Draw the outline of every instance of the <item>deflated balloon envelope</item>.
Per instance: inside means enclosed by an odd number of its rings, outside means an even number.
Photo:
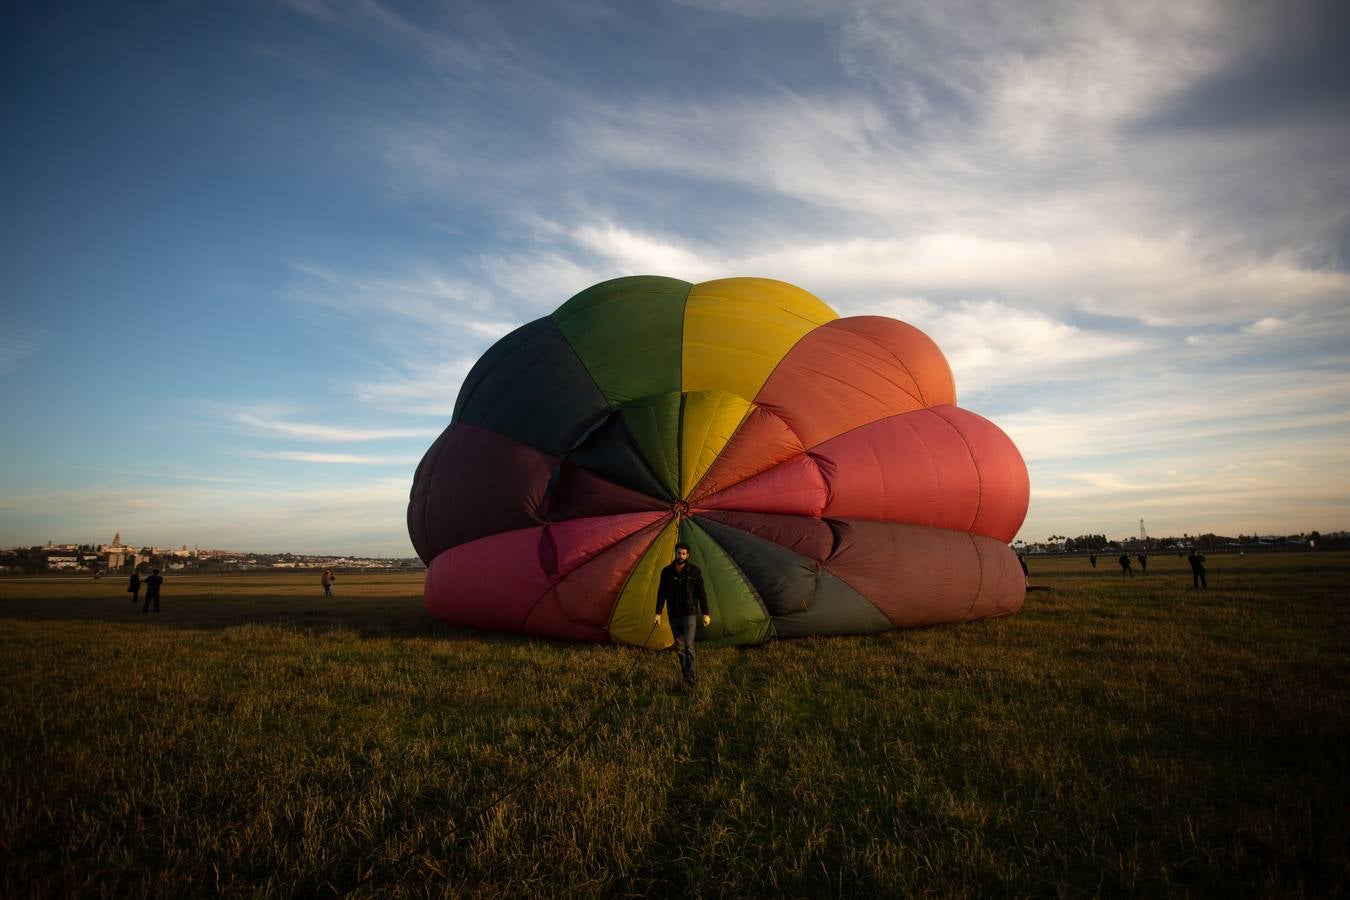
[[[666,646],[672,641],[667,623],[651,633],[657,577],[682,540],[704,573],[713,619],[698,638],[716,644],[745,644],[817,634],[856,634],[1005,615],[1021,609],[1025,587],[1020,565],[1007,543],[1021,526],[1029,499],[1026,467],[1014,444],[991,422],[957,406],[953,376],[943,354],[925,334],[904,322],[876,316],[842,317],[805,290],[769,279],[734,278],[698,283],[641,275],[602,282],[571,298],[550,315],[520,327],[488,350],[465,379],[449,426],[429,449],[415,474],[407,518],[412,542],[428,567],[424,597],[433,615],[456,624],[572,639]]]

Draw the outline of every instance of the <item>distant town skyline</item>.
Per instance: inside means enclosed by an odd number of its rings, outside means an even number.
[[[118,532],[110,542],[70,541],[0,547],[0,574],[11,575],[56,574],[109,575],[142,571],[155,567],[184,574],[265,569],[304,569],[327,565],[369,570],[394,568],[401,569],[418,564],[416,557],[381,557],[358,554],[300,553],[283,550],[203,548],[199,547],[147,545],[123,542]]]
[[[912,3],[721,0],[555,4],[243,0],[242,4],[28,5],[8,12],[0,36],[5,128],[0,133],[0,390],[7,416],[0,442],[0,545],[122,533],[139,541],[411,557],[404,516],[415,465],[446,425],[468,367],[498,338],[606,277],[650,272],[693,281],[744,274],[792,281],[846,314],[903,318],[930,334],[951,360],[961,404],[1004,428],[1028,461],[1032,501],[1020,538],[1097,533],[1128,537],[1142,515],[1159,534],[1332,532],[1350,521],[1350,6],[1328,0],[1247,3]]]
[[[320,554],[303,551],[293,551],[283,548],[242,548],[204,547],[195,543],[147,543],[122,541],[118,531],[112,541],[82,540],[62,540],[49,539],[44,542],[24,542],[0,549],[67,548],[87,547],[102,550],[119,547],[129,550],[146,550],[169,553],[198,552],[204,554],[216,554],[225,553],[238,554],[256,552],[275,554],[298,553],[302,555],[350,555],[348,554]]]
[[[186,543],[175,544],[121,543],[119,531],[112,542],[86,541],[55,541],[21,543],[10,546],[0,546],[0,551],[40,548],[49,549],[73,549],[88,547],[101,551],[119,545],[128,550],[149,551],[180,555],[186,553],[209,555],[285,555],[327,557],[352,557],[402,559],[414,558],[415,554],[399,557],[383,557],[373,554],[303,551],[272,547],[229,548],[192,546],[191,551]],[[1303,529],[1284,532],[1218,532],[1211,530],[1173,534],[1150,534],[1142,539],[1139,534],[1118,535],[1101,532],[1086,532],[1071,534],[1051,534],[1039,537],[1020,537],[1014,542],[1019,545],[1051,546],[1064,543],[1065,539],[1074,540],[1101,534],[1109,541],[1119,543],[1132,543],[1144,540],[1162,542],[1209,536],[1228,538],[1244,537],[1250,540],[1279,540],[1310,535],[1343,536],[1348,533],[1346,529]]]

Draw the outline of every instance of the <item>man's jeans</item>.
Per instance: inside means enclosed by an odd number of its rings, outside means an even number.
[[[694,644],[697,621],[697,616],[691,615],[683,617],[671,617],[670,623],[675,642],[676,651],[680,664],[683,677],[687,679],[695,678],[695,661]]]

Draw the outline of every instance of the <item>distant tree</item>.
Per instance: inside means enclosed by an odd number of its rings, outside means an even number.
[[[19,548],[15,552],[21,571],[27,574],[32,574],[46,571],[48,567],[47,555],[45,548],[39,547]]]
[[[1072,538],[1066,538],[1066,549],[1087,550],[1096,550],[1103,549],[1108,544],[1105,535],[1097,534],[1085,534]]]

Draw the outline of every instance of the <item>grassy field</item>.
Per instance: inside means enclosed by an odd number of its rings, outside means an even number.
[[[1337,895],[1350,889],[1350,553],[1210,557],[1210,591],[1191,591],[1183,559],[1153,555],[1148,575],[1123,579],[1108,555],[1093,573],[1085,559],[1031,560],[1033,591],[1021,616],[858,639],[810,640],[700,653],[701,685],[693,694],[679,690],[672,656],[465,632],[432,622],[421,609],[419,576],[347,576],[325,601],[314,576],[169,578],[161,616],[140,614],[116,580],[0,580],[0,894],[561,895]],[[529,786],[477,820],[467,815],[572,738],[598,708],[598,725]]]

